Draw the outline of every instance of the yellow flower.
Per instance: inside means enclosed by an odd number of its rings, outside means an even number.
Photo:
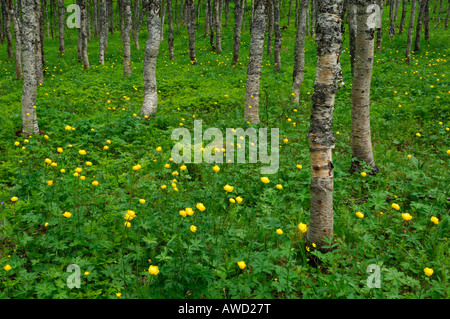
[[[79,173],[74,173],[73,175],[74,177],[78,177],[79,175]]]
[[[276,188],[280,190],[284,187],[280,184],[277,184],[276,187]]]
[[[20,144],[21,143],[17,141],[13,144],[15,144],[15,146],[19,146]]]
[[[70,131],[72,129],[71,126],[67,125],[65,128],[65,130]]]
[[[78,173],[81,173],[82,172],[82,168],[77,168],[74,170]]]
[[[45,163],[49,164],[53,163],[51,162],[53,161],[47,158],[45,159]]]
[[[116,296],[120,298],[121,297],[121,293],[119,291],[118,293],[117,291]]]
[[[44,227],[47,227],[49,224],[47,221],[44,225]]]
[[[295,166],[299,169],[302,169],[302,165],[298,164]]]
[[[173,173],[172,171],[172,175],[177,176],[175,175],[179,175],[178,171],[174,171]]]
[[[407,155],[407,158],[410,159],[413,157],[411,155]]]
[[[192,225],[191,224],[190,229],[194,234],[197,230],[196,226]]]
[[[185,210],[187,215],[192,216],[194,213],[193,209],[189,207],[188,206]]]
[[[150,265],[148,271],[151,275],[157,275],[159,272],[159,268],[156,266]]]
[[[434,270],[430,268],[426,267],[425,269],[424,267],[424,272],[426,276],[431,276],[434,272]]]
[[[364,218],[364,214],[360,212],[356,212],[356,216],[359,218]]]
[[[186,217],[187,215],[185,211],[186,210],[183,210],[179,211],[179,213],[182,217]]]
[[[166,168],[170,168],[170,164],[168,163],[167,163],[163,166]]]
[[[72,214],[69,212],[65,212],[63,215],[64,217],[69,218],[70,218]]]
[[[440,223],[439,222],[439,219],[437,217],[433,216],[430,218],[430,221],[436,224]]]
[[[99,184],[99,182],[97,181],[93,181],[92,184],[94,186],[98,186]]]
[[[216,164],[213,168],[213,169],[215,172],[219,172],[220,171],[220,167],[217,165]]]
[[[367,175],[366,172],[361,172],[361,176],[364,177]]]
[[[12,268],[8,263],[4,268],[5,271],[8,271],[12,269]]]
[[[12,202],[16,202],[18,199],[19,198],[15,196],[11,198],[11,200]]]
[[[185,170],[187,167],[184,165],[183,164],[180,168],[181,171]]]
[[[239,204],[240,203],[243,201],[243,198],[239,196],[237,198],[236,196],[236,200]]]
[[[84,271],[86,272],[84,273],[86,276],[90,274],[88,271]]]
[[[145,204],[146,200],[144,199],[139,199],[139,201],[141,204]]]
[[[202,204],[204,203],[197,203],[196,208],[201,211],[204,211],[206,209],[204,205]]]
[[[267,177],[261,177],[261,181],[266,184],[270,182],[269,178]]]
[[[134,166],[131,168],[135,171],[136,171],[142,168],[140,164],[138,164]]]
[[[237,263],[240,269],[244,269],[246,266],[246,265],[244,261],[241,261],[237,262]]]
[[[131,221],[135,216],[136,218],[136,215],[134,211],[130,210],[128,210],[124,218],[128,221]]]
[[[53,185],[53,181],[51,180],[50,180],[47,182],[48,186],[52,186]]]
[[[111,140],[107,140],[106,142],[107,144],[111,144]]]
[[[237,201],[235,199],[231,198],[228,200],[232,203],[235,203]]]
[[[85,150],[79,150],[79,154],[82,155],[86,155],[87,154]]]
[[[232,192],[234,189],[234,187],[227,184],[224,186],[224,190],[227,192]]]
[[[128,228],[131,227],[131,223],[127,221],[124,223],[124,226]]]
[[[50,164],[52,167],[56,167],[57,165],[57,163],[56,162],[53,162]]]
[[[86,164],[86,166],[92,166],[92,162],[88,161],[84,164]]]
[[[306,233],[308,228],[306,224],[302,223],[299,223],[298,227],[299,229],[302,233]]]
[[[280,229],[277,229],[276,232],[277,234],[282,235],[283,233],[284,232]]]
[[[286,138],[284,139],[283,140],[284,143],[288,143],[288,139]]]
[[[393,208],[397,210],[400,210],[400,206],[398,204],[394,203],[390,206]]]
[[[110,147],[106,145],[102,148],[104,148],[104,150],[108,150],[109,148]]]
[[[162,149],[161,147],[157,147],[156,149],[159,153]]]
[[[60,153],[61,153],[63,152],[63,148],[59,147],[58,149],[57,147],[57,151]]]
[[[445,152],[449,155],[450,155],[450,149]]]
[[[402,218],[406,221],[408,221],[412,219],[412,216],[408,213],[402,213]]]
[[[420,133],[416,133],[417,138],[418,137],[421,137],[421,134]]]
[[[161,185],[161,189],[165,190],[164,189],[168,186],[164,185]]]

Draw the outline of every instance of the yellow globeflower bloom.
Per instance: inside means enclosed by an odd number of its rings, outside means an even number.
[[[170,168],[170,164],[168,163],[167,163],[163,166],[166,168]]]
[[[156,149],[159,153],[162,149],[161,147],[157,147]]]
[[[49,223],[47,221],[44,225],[44,227],[48,227]]]
[[[49,164],[53,163],[51,162],[53,161],[47,158],[45,159],[45,163]]]
[[[236,196],[236,200],[239,204],[240,203],[243,201],[243,198],[239,196],[237,198]]]
[[[61,153],[63,152],[63,148],[59,147],[58,149],[57,147],[57,151],[60,153]]]
[[[390,206],[393,208],[397,210],[400,210],[400,206],[398,204],[394,203]]]
[[[179,214],[183,217],[186,217],[187,215],[185,210],[181,210],[180,212],[179,210]]]
[[[138,164],[134,166],[131,168],[136,171],[142,168],[140,164]]]
[[[433,216],[430,218],[430,221],[436,224],[440,223],[439,222],[439,219],[437,217]]]
[[[168,186],[164,185],[161,185],[161,189],[165,190],[164,189]]]
[[[204,203],[197,203],[196,208],[201,211],[204,211],[206,209],[204,205],[202,204]]]
[[[86,166],[92,166],[92,162],[88,161],[84,164],[86,164]]]
[[[51,180],[50,180],[47,182],[48,186],[52,186],[53,185],[53,181]]]
[[[299,169],[302,169],[302,165],[299,164],[295,166]]]
[[[11,198],[11,200],[12,202],[16,202],[18,199],[19,198],[15,196]]]
[[[4,268],[5,271],[8,271],[12,269],[12,268],[8,263]]]
[[[216,164],[213,168],[213,169],[215,172],[219,172],[220,171],[220,167],[217,165]]]
[[[124,223],[124,226],[128,228],[131,227],[131,223],[127,221]]]
[[[232,203],[235,203],[237,201],[235,199],[231,198],[228,200]]]
[[[185,210],[187,215],[192,216],[194,213],[193,209],[189,207],[188,206]]]
[[[82,172],[82,168],[78,168],[80,167],[76,168],[75,170],[77,173],[81,173]]]
[[[270,182],[269,178],[267,177],[261,177],[261,181],[266,184]]]
[[[79,150],[79,154],[82,155],[86,155],[87,154],[85,150]]]
[[[187,167],[184,165],[183,164],[180,168],[181,171],[186,170]]]
[[[92,184],[94,186],[98,186],[99,184],[99,182],[97,181],[93,181]]]
[[[276,232],[278,235],[282,235],[283,233],[284,232],[280,229],[277,229]]]
[[[406,221],[408,221],[412,219],[412,216],[408,213],[402,213],[402,218]]]
[[[276,188],[280,190],[284,188],[283,187],[281,184],[277,184],[276,187]]]
[[[308,228],[306,224],[302,223],[299,223],[298,227],[299,229],[302,233],[306,233]]]
[[[150,265],[148,270],[151,275],[157,275],[159,272],[159,268],[156,266]]]
[[[356,216],[359,218],[364,218],[364,214],[360,212],[356,212]]]
[[[141,204],[145,204],[146,200],[144,199],[139,199],[139,201]]]
[[[367,175],[366,172],[361,172],[361,176],[364,177]]]
[[[72,214],[69,212],[65,212],[63,215],[64,217],[69,218],[70,218]]]
[[[57,165],[57,163],[56,162],[53,162],[50,164],[52,167],[56,167]]]
[[[232,192],[234,189],[234,187],[227,184],[224,186],[224,190],[228,192]]]
[[[424,267],[424,272],[426,276],[431,276],[434,272],[434,270],[430,268],[426,267],[425,269]]]
[[[237,262],[237,263],[240,269],[244,269],[246,266],[246,265],[244,261],[241,261]]]
[[[17,141],[13,144],[15,144],[15,146],[19,146],[20,144],[21,143]]]
[[[192,225],[191,224],[190,229],[194,234],[197,230],[196,226]]]

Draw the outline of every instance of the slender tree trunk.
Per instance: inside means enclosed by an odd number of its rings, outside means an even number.
[[[225,22],[224,27],[227,27],[229,20],[229,1],[231,0],[224,0],[225,6]]]
[[[410,24],[409,24],[407,41],[406,48],[406,63],[409,64],[411,59],[411,52],[412,36],[415,19],[416,4],[416,0],[411,0],[412,2],[410,20]]]
[[[281,70],[281,52],[282,40],[281,36],[280,15],[280,10],[279,1],[281,0],[272,0],[273,2],[274,24],[274,31],[275,35],[274,46],[274,68],[275,72],[280,72]]]
[[[382,24],[382,19],[380,19],[380,23],[377,27],[376,32],[376,46],[379,52],[382,48],[382,37],[383,33]],[[380,9],[379,15],[380,14],[382,18],[383,14],[383,0],[378,0],[378,5]]]
[[[450,2],[449,0],[449,5],[446,16],[445,23],[445,30],[449,29],[448,28],[448,23],[450,15]]]
[[[429,13],[429,0],[424,0],[424,16],[423,20],[424,28],[424,39],[427,40],[428,40],[430,36],[429,31],[430,16]]]
[[[22,37],[23,35],[22,51],[24,75],[22,97],[22,133],[29,135],[39,134],[39,130],[36,111],[34,107],[36,104],[37,86],[36,69],[36,58],[35,54],[36,50],[36,36],[39,25],[36,15],[36,4],[35,0],[22,0]]]
[[[148,37],[145,50],[143,80],[144,78],[144,99],[142,108],[140,114],[146,117],[152,114],[155,114],[157,110],[158,100],[156,74],[156,65],[159,52],[160,43],[161,21],[159,15],[161,7],[161,0],[149,0],[147,10],[147,21]]]
[[[1,6],[3,19],[4,31],[7,41],[7,50],[8,58],[11,59],[13,58],[12,43],[12,37],[10,27],[11,24],[10,19],[8,12],[6,8],[6,0],[1,0]]]
[[[192,64],[197,64],[197,61],[195,51],[195,32],[196,28],[195,17],[195,5],[194,0],[186,0],[187,18],[187,25],[189,41],[189,50],[190,60]]]
[[[59,51],[61,55],[65,55],[65,43],[64,39],[65,25],[65,14],[66,10],[64,4],[64,0],[58,0],[59,20]]]
[[[420,40],[422,27],[424,14],[424,0],[418,0],[419,2],[419,12],[418,19],[416,27],[416,33],[415,40],[414,51],[420,51]]]
[[[301,0],[301,3],[298,9],[298,14],[299,22],[297,32],[294,56],[293,83],[292,90],[293,94],[293,101],[298,104],[299,103],[300,91],[304,80],[305,62],[305,51],[304,53],[305,45],[306,27],[306,23],[308,12],[308,0]]]
[[[108,19],[107,12],[107,0],[100,0],[100,14],[99,18],[100,22],[99,28],[100,33],[99,46],[99,63],[102,65],[106,64],[105,63],[105,56],[106,44],[106,40],[108,36],[108,28],[107,23],[106,23]]]
[[[241,35],[241,31],[243,19],[243,14],[244,10],[245,0],[234,0],[235,5],[234,10],[234,36],[233,57],[232,64],[234,65],[238,63],[239,59],[240,45]]]
[[[15,40],[15,58],[16,78],[17,80],[22,79],[22,66],[21,55],[22,45],[21,34],[20,19],[19,21],[20,16],[18,12],[17,13],[11,2],[11,0],[7,0],[7,4],[9,16],[10,16],[13,25]]]
[[[334,185],[332,154],[335,140],[332,128],[335,95],[339,90],[342,79],[342,73],[340,65],[340,54],[342,46],[342,22],[340,15],[343,4],[343,0],[319,0],[318,5],[317,32],[317,48],[318,56],[316,77],[312,99],[313,103],[309,133],[310,141],[311,201],[310,222],[305,239],[309,243],[315,243],[317,249],[321,249],[326,243],[326,238],[333,238],[333,193]]]
[[[137,24],[136,29],[134,33],[134,41],[136,49],[139,50],[140,46],[139,43],[139,39],[140,33],[142,26],[144,15],[146,11],[147,5],[147,1],[149,0],[143,0],[142,5],[142,10],[140,10],[138,23]]]
[[[79,36],[81,48],[80,54],[84,69],[86,70],[90,69],[89,59],[88,57],[87,48],[88,44],[87,37],[87,30],[86,32],[87,26],[86,20],[87,18],[86,11],[85,0],[77,0],[77,3],[80,9],[80,25]]]
[[[131,66],[131,47],[130,36],[132,23],[131,0],[122,0],[123,25],[124,25],[122,37],[123,45],[123,63],[124,77],[128,77],[132,75]]]
[[[113,4],[113,0],[109,0],[108,3],[108,12],[109,20],[108,24],[109,28],[109,32],[112,34],[114,34],[115,29],[114,24],[114,17]],[[119,8],[119,4],[118,2],[118,6]]]
[[[164,39],[164,26],[165,14],[166,2],[165,0],[161,0],[161,31],[160,33],[161,37],[160,41],[162,42]]]
[[[274,18],[273,9],[273,0],[268,0],[268,6],[267,10],[268,14],[268,32],[267,51],[267,55],[270,56],[271,54],[272,45],[273,31],[273,22]]]
[[[214,19],[216,38],[216,49],[217,53],[221,53],[222,51],[221,38],[221,20],[219,14],[220,0],[214,0]]]
[[[351,71],[353,75],[354,70],[354,66],[356,51],[356,43],[357,21],[357,16],[356,5],[354,1],[355,0],[349,0],[348,3],[348,15],[349,37],[349,48],[351,67]]]
[[[215,31],[215,16],[213,6],[211,2],[211,0],[206,0],[208,5],[210,14],[209,13],[208,19],[209,17],[210,35],[210,44],[212,49],[216,51],[216,47],[214,42],[215,34],[214,29]]]
[[[310,36],[314,39],[316,31],[317,11],[317,2],[321,0],[311,0],[311,16],[310,21],[311,25],[309,31],[310,29]]]
[[[35,0],[35,9],[36,13],[35,14],[37,26],[34,30],[35,30],[35,34],[36,40],[35,42],[36,46],[35,51],[35,55],[36,63],[35,61],[36,71],[36,79],[39,84],[44,83],[44,72],[43,74],[44,67],[44,63],[43,50],[41,21],[42,12],[40,8],[40,0]]]
[[[168,43],[170,58],[172,61],[174,58],[174,45],[173,30],[173,26],[172,7],[172,0],[167,0],[168,14]]]
[[[293,0],[290,0],[289,5],[288,18],[287,25],[290,26],[291,14],[292,14],[293,4]]]
[[[399,34],[402,34],[404,29],[406,16],[407,10],[407,0],[402,0],[402,15],[400,24],[399,29]]]
[[[443,0],[440,0],[440,5],[437,18],[437,22],[435,26],[436,29],[440,23],[440,16],[443,6]],[[449,11],[450,9],[450,1],[449,3]],[[437,5],[437,0],[436,3]],[[435,7],[436,9],[436,6]]]
[[[389,35],[391,39],[395,34],[395,2],[396,1],[392,0],[390,2],[390,10],[389,12],[390,18]]]
[[[99,37],[99,0],[93,0],[93,6],[94,24],[94,37],[97,38]]]
[[[267,8],[269,4],[269,0],[255,0],[254,7],[254,17],[251,29],[251,35],[249,56],[248,63],[246,87],[244,119],[249,121],[254,124],[260,123],[259,114],[259,97],[261,72],[266,26],[267,22],[266,21]]]
[[[371,138],[370,117],[370,93],[374,52],[374,41],[375,25],[370,25],[367,23],[370,13],[367,12],[367,7],[375,3],[375,0],[356,0],[357,6],[357,26],[356,49],[356,57],[353,78],[351,105],[352,133],[352,158],[356,160],[352,161],[351,171],[358,171],[362,162],[364,162],[371,167],[375,167]]]
[[[210,10],[210,5],[208,1],[206,0],[205,1],[205,30],[204,37],[206,38],[209,32],[209,27],[210,29],[209,22],[210,18],[209,17],[211,13]]]
[[[86,22],[85,27],[87,39],[88,42],[91,42],[91,28],[90,24],[91,18],[91,8],[90,1],[92,0],[86,0],[85,5],[86,18],[85,20]]]

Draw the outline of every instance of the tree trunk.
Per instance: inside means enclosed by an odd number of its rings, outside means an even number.
[[[423,20],[424,28],[424,39],[427,40],[428,40],[430,36],[429,31],[430,16],[429,13],[429,0],[424,0],[424,16]]]
[[[290,0],[289,5],[288,18],[287,25],[290,26],[291,15],[292,13],[293,4],[293,0]]]
[[[267,1],[268,5],[267,11],[268,13],[268,32],[267,51],[267,55],[270,56],[271,54],[272,45],[273,31],[273,22],[274,18],[273,9],[273,0],[269,0]]]
[[[20,19],[19,21],[20,16],[18,12],[17,13],[15,9],[11,2],[11,0],[7,0],[7,4],[8,10],[9,15],[13,24],[14,33],[15,39],[15,58],[16,78],[17,80],[22,79],[22,66],[21,55],[22,45],[21,34]]]
[[[35,51],[35,55],[36,63],[35,61],[36,71],[36,79],[38,84],[44,83],[44,78],[43,67],[44,63],[43,50],[41,20],[42,12],[40,8],[40,0],[35,0],[35,14],[37,26],[34,30],[36,39],[35,44],[36,46]]]
[[[99,6],[98,1],[100,0],[93,0],[93,4],[94,22],[94,36],[95,38],[99,37],[99,13],[98,15],[99,10]]]
[[[419,12],[418,19],[416,27],[416,33],[415,40],[414,51],[420,51],[420,40],[422,27],[424,14],[424,0],[418,0],[419,2]]]
[[[195,51],[195,32],[196,28],[195,17],[195,5],[194,0],[186,0],[187,18],[187,25],[189,41],[189,50],[190,60],[192,64],[197,64],[197,61]]]
[[[437,22],[435,26],[436,29],[440,23],[440,16],[443,6],[443,0],[440,0],[440,5],[437,18]],[[450,1],[449,3],[449,12],[450,10]],[[435,8],[436,10],[436,5]],[[437,1],[436,2],[437,4]]]
[[[136,49],[139,50],[140,46],[139,43],[139,39],[140,33],[142,26],[144,15],[148,6],[147,5],[147,1],[149,0],[143,0],[142,5],[142,10],[140,10],[139,17],[139,19],[137,23],[135,32],[134,33],[134,41]]]
[[[243,14],[244,10],[245,0],[234,0],[235,5],[234,10],[234,36],[233,57],[232,64],[234,65],[238,63],[239,59],[240,45],[241,35],[241,31],[243,19]]]
[[[27,135],[39,134],[39,130],[36,111],[34,107],[36,104],[37,86],[36,69],[36,58],[35,54],[36,50],[36,38],[37,30],[39,27],[38,20],[36,16],[36,0],[22,0],[22,37],[23,35],[22,51],[24,75],[22,97],[22,132]]]
[[[449,6],[447,12],[445,22],[445,30],[449,29],[448,28],[448,23],[450,15],[450,3],[449,1]]]
[[[162,0],[161,1],[161,30],[160,34],[161,36],[160,41],[162,42],[164,39],[164,25],[165,15],[166,1]]]
[[[100,23],[99,28],[100,30],[99,48],[99,63],[104,66],[105,60],[106,40],[108,36],[108,30],[107,23],[106,23],[108,18],[107,13],[107,0],[100,0],[100,18],[99,16]]]
[[[382,24],[382,19],[380,19],[380,23],[377,27],[376,34],[376,46],[379,52],[382,48],[382,37],[383,33]],[[383,0],[378,0],[378,5],[380,9],[379,15],[380,14],[382,18],[383,14]]]
[[[390,18],[389,35],[391,39],[395,34],[395,2],[396,1],[392,0],[390,2],[390,10],[389,12]]]
[[[332,128],[335,95],[339,89],[342,78],[342,73],[340,63],[340,56],[342,45],[342,22],[340,15],[344,0],[319,0],[318,5],[317,32],[317,51],[318,55],[316,77],[312,99],[313,103],[309,134],[310,139],[311,201],[310,222],[305,239],[309,243],[315,243],[317,249],[321,249],[326,243],[325,238],[333,238],[333,194],[334,182],[332,156],[335,140]]]
[[[373,65],[375,24],[371,25],[367,23],[371,12],[367,12],[369,5],[375,4],[375,0],[356,0],[357,6],[357,26],[356,49],[356,57],[354,69],[352,90],[351,107],[352,131],[352,157],[354,160],[351,167],[351,171],[359,170],[362,162],[364,162],[371,167],[375,167],[371,139],[370,116],[370,91]]]
[[[275,72],[280,72],[281,70],[281,53],[282,39],[281,35],[280,16],[280,8],[279,1],[281,0],[273,0],[274,25],[275,40],[274,41],[274,68]]]
[[[13,58],[12,47],[12,37],[10,27],[11,23],[10,21],[10,17],[6,8],[6,0],[1,0],[1,6],[3,19],[4,33],[6,37],[7,41],[7,50],[8,58],[11,59]]]
[[[172,6],[172,0],[167,0],[168,14],[168,43],[170,58],[172,61],[174,58],[174,46],[173,29],[173,25]]]
[[[251,35],[249,56],[248,63],[246,87],[244,119],[249,121],[254,124],[260,123],[259,114],[259,96],[261,73],[266,25],[267,24],[266,20],[267,8],[269,4],[269,0],[255,0],[254,7],[254,17],[251,29]]]
[[[131,46],[130,37],[132,17],[131,6],[131,0],[122,0],[123,12],[123,23],[124,25],[122,38],[123,44],[123,63],[124,77],[128,77],[132,75],[131,68]]]
[[[351,67],[351,71],[353,75],[354,69],[354,65],[356,53],[356,43],[357,21],[357,16],[356,5],[353,0],[349,0],[348,3],[348,14],[349,38],[349,48]]]
[[[87,50],[88,41],[87,40],[87,30],[86,32],[87,26],[86,20],[87,16],[86,13],[85,0],[77,0],[77,3],[80,9],[80,25],[79,36],[81,48],[80,54],[84,69],[86,70],[90,69],[89,60]]]
[[[402,34],[404,29],[406,16],[407,10],[407,0],[402,0],[402,15],[400,24],[399,29],[399,34]]]
[[[317,11],[317,6],[318,6],[317,2],[321,0],[311,0],[311,16],[310,21],[311,25],[309,31],[310,29],[310,35],[314,40],[314,38],[316,31]]]
[[[65,25],[65,14],[66,10],[64,4],[64,0],[58,0],[59,20],[59,51],[61,55],[65,55],[65,43],[64,39]]]
[[[305,60],[305,54],[304,50],[305,46],[306,26],[306,21],[308,13],[308,0],[302,0],[298,10],[299,25],[298,25],[294,56],[293,84],[292,88],[293,96],[293,101],[298,104],[299,103],[300,91],[304,80]]]
[[[146,117],[157,112],[158,101],[157,91],[156,70],[156,65],[159,52],[160,42],[160,37],[161,28],[160,23],[161,21],[159,16],[161,5],[161,0],[149,0],[147,8],[147,21],[148,37],[145,50],[143,78],[144,80],[144,99],[142,108],[140,114]]]
[[[409,64],[411,59],[411,52],[412,36],[415,19],[416,4],[416,0],[411,0],[412,2],[410,20],[410,24],[409,24],[407,41],[406,48],[406,63]]]
[[[216,37],[216,49],[217,53],[221,53],[222,51],[221,38],[221,20],[219,14],[219,12],[220,0],[214,0],[214,21]]]

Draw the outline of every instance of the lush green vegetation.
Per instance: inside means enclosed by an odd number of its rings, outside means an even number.
[[[260,112],[263,126],[278,127],[281,133],[280,171],[268,176],[270,183],[262,183],[258,164],[219,164],[220,171],[215,172],[212,164],[186,164],[185,171],[169,160],[174,142],[170,133],[181,125],[192,130],[194,117],[203,120],[203,128],[247,128],[243,115],[249,37],[248,20],[243,34],[241,52],[242,65],[230,66],[233,41],[233,19],[223,29],[223,55],[210,51],[209,38],[199,37],[205,31],[201,21],[196,40],[198,65],[190,65],[187,32],[183,27],[175,39],[175,60],[169,60],[166,32],[162,43],[157,67],[159,103],[157,116],[145,122],[138,115],[143,99],[143,55],[147,33],[144,26],[140,39],[141,51],[132,48],[132,77],[123,79],[120,33],[109,36],[105,66],[97,65],[98,39],[93,39],[89,46],[91,69],[87,71],[77,62],[76,31],[67,32],[65,57],[58,54],[58,39],[45,39],[46,81],[38,90],[37,109],[41,135],[31,137],[21,135],[21,82],[14,79],[14,61],[8,60],[4,46],[0,52],[0,118],[0,213],[0,297],[8,298],[449,298],[448,239],[450,137],[449,35],[442,24],[436,29],[432,28],[430,41],[422,41],[422,51],[414,53],[411,65],[404,64],[405,32],[390,39],[385,27],[382,51],[376,52],[371,97],[371,118],[373,146],[378,170],[375,174],[349,174],[351,159],[351,120],[350,115],[351,79],[347,32],[341,59],[346,85],[337,93],[334,126],[338,139],[333,153],[335,174],[335,235],[330,252],[323,253],[306,246],[299,224],[309,224],[309,120],[316,65],[316,45],[309,36],[306,42],[306,77],[298,107],[290,102],[295,27],[283,31],[282,72],[274,73],[272,56],[265,56],[262,75]],[[79,265],[82,280],[80,289],[69,289],[66,283],[69,264]],[[381,288],[369,288],[367,268],[371,263],[381,266]],[[129,228],[124,226],[127,210],[136,212]],[[182,217],[179,212],[191,207],[194,215]],[[149,274],[149,265],[158,266],[159,274]],[[433,269],[431,277],[423,273],[426,267]],[[231,193],[224,190],[225,184],[235,187]],[[401,213],[409,213],[413,218],[405,221]],[[78,177],[73,176],[76,168],[83,168]],[[241,260],[247,265],[243,270],[237,265]],[[197,203],[203,203],[205,210],[196,209]],[[393,203],[400,205],[400,211],[391,207]],[[239,196],[243,202],[229,202]],[[438,220],[437,225],[430,220],[434,215]],[[56,166],[46,163],[49,158]]]

